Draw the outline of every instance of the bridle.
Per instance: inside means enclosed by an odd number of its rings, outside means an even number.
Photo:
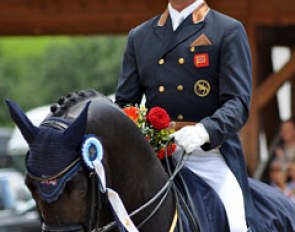
[[[98,228],[98,215],[101,210],[102,204],[99,204],[99,202],[105,202],[106,197],[105,193],[99,192],[100,187],[99,185],[101,184],[99,178],[95,172],[92,170],[89,174],[91,185],[91,192],[90,213],[88,219],[85,223],[81,224],[71,224],[62,226],[58,225],[49,225],[44,222],[42,224],[42,231],[45,232],[107,232],[112,230],[116,227],[120,225],[119,221],[115,220],[102,227]],[[169,171],[170,176],[162,188],[158,191],[156,195],[147,202],[129,214],[131,218],[133,217],[149,207],[158,201],[158,202],[149,215],[141,222],[137,226],[137,228],[140,228],[148,222],[156,213],[160,208],[166,199],[168,195],[173,191],[170,190],[175,190],[174,180],[176,176],[179,172],[183,166],[182,159],[181,159],[176,166],[173,172]],[[80,156],[61,171],[54,175],[46,178],[42,177],[35,176],[27,170],[28,176],[34,180],[39,182],[46,181],[46,182],[57,178],[63,175],[76,166],[80,162],[82,166],[82,163]],[[44,125],[49,125],[55,128],[60,129],[66,129],[69,125],[65,123],[47,120],[41,124]],[[191,223],[193,224],[194,231],[198,232],[199,230],[195,223],[194,219],[189,218]],[[95,230],[92,230],[94,225]],[[177,203],[179,200],[177,197]],[[102,199],[97,199],[100,197]],[[114,217],[116,219],[115,214]]]
[[[129,214],[131,218],[132,217],[138,214],[153,204],[159,199],[159,201],[152,211],[142,222],[137,225],[137,228],[140,228],[148,222],[156,213],[162,205],[165,200],[166,200],[168,195],[171,191],[173,186],[174,186],[174,179],[178,173],[181,169],[183,165],[180,165],[174,172],[166,182],[164,186],[155,194],[153,198],[152,198],[147,202]],[[117,222],[113,221],[108,224],[107,225],[100,228],[95,229],[93,232],[108,232],[115,228],[117,226]]]

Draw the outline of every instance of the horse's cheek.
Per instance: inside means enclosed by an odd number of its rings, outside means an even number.
[[[86,205],[87,199],[88,190],[87,192],[87,186],[81,185],[83,186],[78,186],[72,193],[72,199],[69,201],[74,201],[76,203],[75,206],[81,208],[82,210],[87,209],[87,203]]]

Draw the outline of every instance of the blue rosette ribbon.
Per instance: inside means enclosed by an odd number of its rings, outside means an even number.
[[[83,140],[81,151],[82,157],[86,166],[91,170],[93,170],[95,169],[94,162],[96,161],[101,162],[103,157],[103,148],[101,143],[99,139],[95,135],[91,134],[90,134],[86,136],[85,135],[84,142]]]

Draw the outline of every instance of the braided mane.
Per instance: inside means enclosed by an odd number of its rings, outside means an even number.
[[[60,117],[66,113],[69,109],[72,106],[89,98],[98,97],[104,98],[109,100],[110,101],[107,97],[93,89],[88,89],[84,90],[79,90],[74,92],[70,92],[65,95],[66,96],[62,96],[58,99],[57,103],[51,106],[50,109],[51,112],[53,117]]]

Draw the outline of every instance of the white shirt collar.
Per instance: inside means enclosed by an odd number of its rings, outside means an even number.
[[[172,21],[173,30],[175,31],[182,22],[185,19],[198,7],[205,1],[203,0],[196,0],[196,1],[184,9],[180,12],[176,10],[172,7],[170,1],[168,4],[168,10],[171,17]]]

